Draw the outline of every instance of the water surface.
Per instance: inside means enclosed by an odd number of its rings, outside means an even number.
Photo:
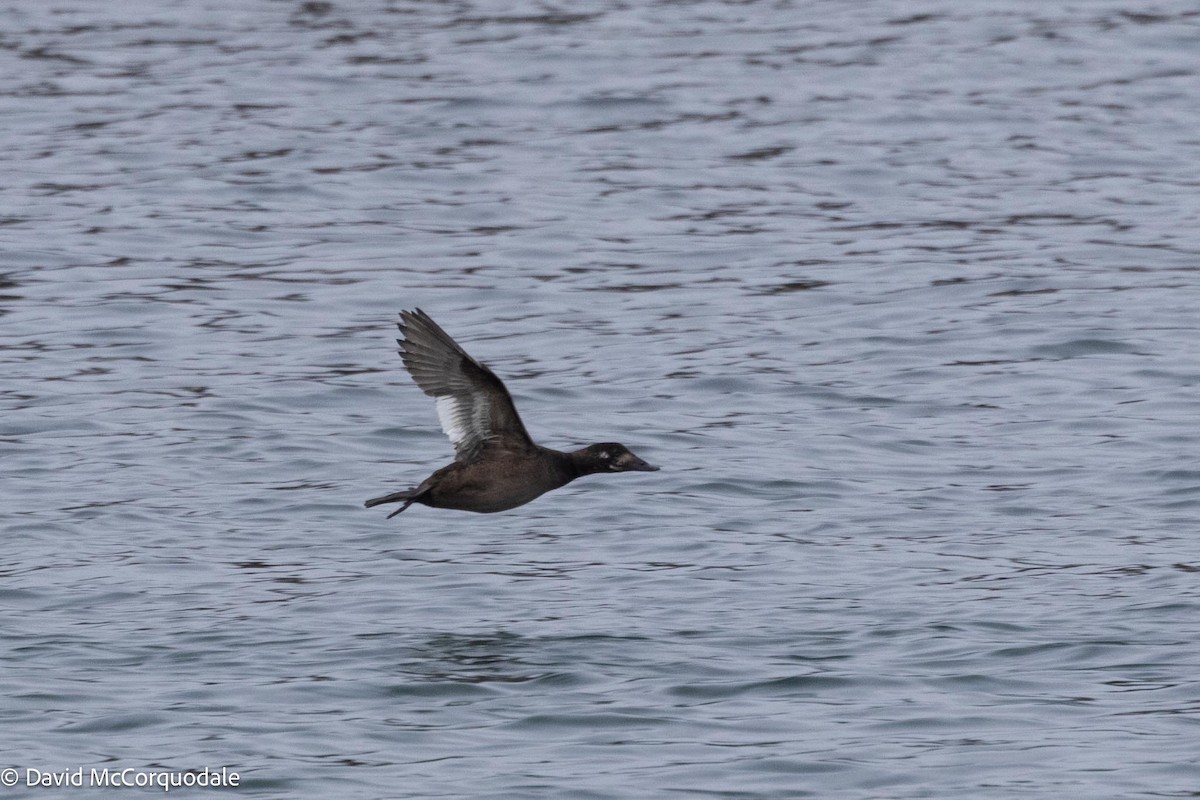
[[[1200,612],[1197,440],[1200,173],[1195,10],[1186,3],[720,3],[232,3],[19,4],[2,13],[0,191],[0,439],[3,449],[3,768],[236,769],[239,797],[662,798],[1192,797],[1197,790]],[[589,478],[506,514],[479,516],[415,507],[389,522],[362,500],[418,481],[451,457],[432,408],[394,356],[395,313],[419,305],[506,380],[535,439],[557,448],[618,439],[663,471]],[[22,784],[10,796],[48,796]]]

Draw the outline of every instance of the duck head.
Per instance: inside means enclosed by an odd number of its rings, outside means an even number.
[[[624,445],[617,443],[597,443],[589,446],[574,453],[576,461],[590,472],[656,471],[660,468],[649,464],[628,450]]]

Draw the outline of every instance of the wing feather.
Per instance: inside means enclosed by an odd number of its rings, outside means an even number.
[[[532,449],[534,445],[526,430],[502,381],[487,367],[470,356],[422,310],[401,311],[400,329],[404,338],[397,340],[403,362],[417,384],[426,394],[434,398],[441,427],[455,446],[457,461],[469,461],[475,458],[485,446],[491,444],[520,449]]]

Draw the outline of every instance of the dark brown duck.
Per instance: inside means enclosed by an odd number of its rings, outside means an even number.
[[[399,351],[404,364],[420,389],[435,399],[439,421],[457,451],[455,462],[435,472],[416,487],[367,500],[366,507],[395,502],[403,503],[388,519],[415,503],[436,507],[488,513],[513,509],[585,475],[604,472],[649,471],[658,470],[618,443],[597,443],[573,452],[562,452],[540,446],[531,440],[502,381],[490,369],[470,356],[426,314],[418,309],[401,312]]]

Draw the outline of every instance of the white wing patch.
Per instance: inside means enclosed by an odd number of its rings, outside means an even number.
[[[463,417],[467,416],[459,400],[450,394],[435,398],[435,403],[439,421],[443,430],[453,444],[457,446],[466,436],[468,432],[464,424]]]

